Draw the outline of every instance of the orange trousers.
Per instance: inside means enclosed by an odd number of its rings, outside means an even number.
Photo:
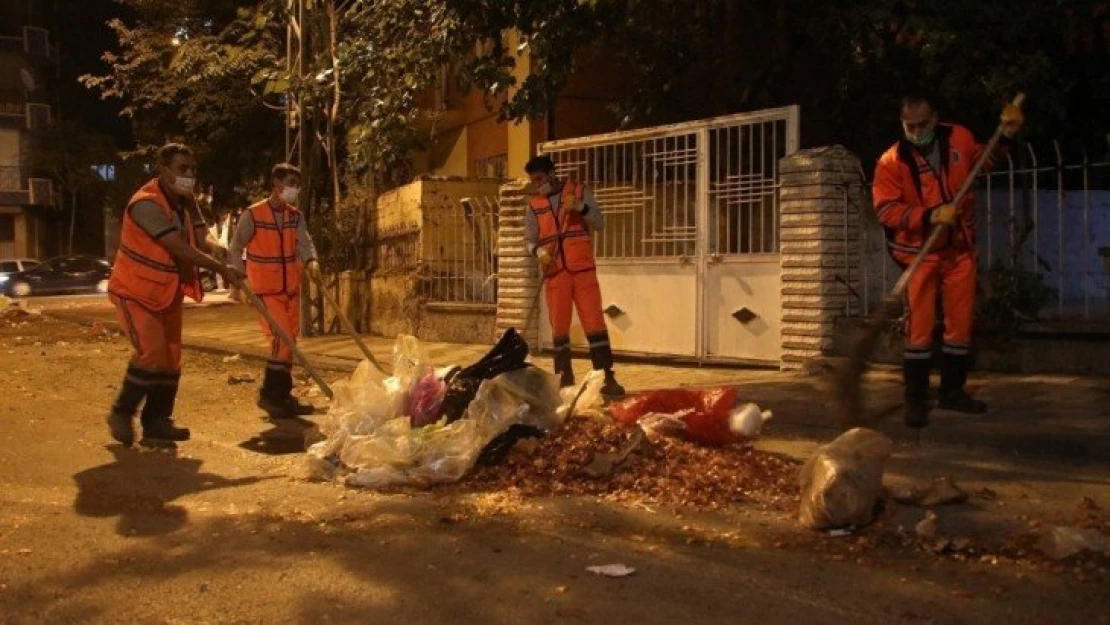
[[[976,293],[976,259],[974,253],[964,250],[947,250],[927,256],[911,279],[906,291],[907,307],[905,334],[906,359],[931,360],[936,318],[938,295],[943,303],[944,328],[943,351],[950,355],[964,356],[969,353],[972,335]]]
[[[154,372],[169,373],[180,371],[182,344],[182,321],[183,317],[182,296],[179,294],[170,307],[160,312],[151,311],[135,301],[110,295],[110,300],[116,307],[119,320],[124,331],[130,339],[134,351],[130,363],[138,369]]]
[[[299,294],[275,294],[259,296],[268,311],[278,324],[295,340],[299,334],[300,302]],[[258,317],[264,333],[270,343],[270,360],[283,363],[293,363],[293,351],[272,330],[267,320],[259,313]]]
[[[600,286],[597,279],[596,270],[573,272],[562,270],[546,278],[545,292],[553,338],[569,337],[573,309],[577,309],[578,317],[587,336],[607,332],[602,310]]]

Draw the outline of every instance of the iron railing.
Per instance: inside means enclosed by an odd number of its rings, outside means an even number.
[[[1052,291],[1052,301],[1041,310],[1040,317],[1061,320],[1110,320],[1110,266],[1104,255],[1110,243],[1110,160],[1093,161],[1086,156],[1070,160],[1065,158],[1059,144],[1054,142],[1051,151],[1038,151],[1030,144],[1012,153],[991,172],[980,175],[976,190],[979,263],[982,276],[1001,263],[1022,268],[1035,275]],[[878,304],[900,275],[901,270],[889,257],[885,248],[885,237],[874,216],[868,196],[866,207],[846,206],[846,210],[862,210],[865,225],[861,238],[861,300],[865,313]]]
[[[430,302],[452,303],[495,304],[497,291],[498,203],[491,198],[480,197],[463,199],[460,203],[428,206],[423,208],[423,219],[421,253],[421,270],[422,292]]]

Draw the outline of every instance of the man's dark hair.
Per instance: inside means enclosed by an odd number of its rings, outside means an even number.
[[[295,175],[300,178],[302,175],[299,168],[289,163],[279,163],[272,168],[271,175],[271,184],[277,181],[286,179],[290,175]]]
[[[552,159],[546,155],[542,155],[531,158],[526,164],[525,167],[526,174],[530,175],[542,172],[553,172],[555,169],[555,165]]]
[[[157,157],[158,163],[162,166],[169,166],[175,156],[180,155],[194,156],[193,151],[187,146],[181,143],[168,143],[157,150]]]
[[[924,104],[929,106],[932,110],[936,111],[936,108],[928,97],[917,93],[910,93],[903,96],[901,103],[901,109],[919,106]]]

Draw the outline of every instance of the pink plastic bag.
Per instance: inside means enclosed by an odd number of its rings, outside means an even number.
[[[409,416],[413,427],[420,427],[435,423],[438,419],[443,400],[446,392],[446,384],[436,376],[435,370],[430,366],[425,366],[409,393],[405,413]]]

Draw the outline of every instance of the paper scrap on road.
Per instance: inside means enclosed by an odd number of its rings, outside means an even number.
[[[587,567],[586,570],[597,575],[615,578],[627,577],[635,573],[635,569],[622,564],[611,564],[607,565],[595,566]]]

